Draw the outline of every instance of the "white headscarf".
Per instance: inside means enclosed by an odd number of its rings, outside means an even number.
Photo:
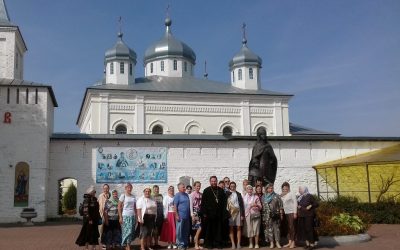
[[[303,194],[300,194],[300,195],[297,200],[298,200],[299,203],[301,199],[308,194],[309,194],[309,191],[307,186],[299,186],[299,190],[303,190]]]
[[[86,190],[86,194],[90,194],[94,192],[95,191],[95,187],[92,185]]]

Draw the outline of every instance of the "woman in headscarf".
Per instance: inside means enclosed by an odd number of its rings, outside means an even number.
[[[119,199],[117,190],[112,190],[111,197],[105,202],[104,209],[104,226],[103,231],[105,244],[107,249],[114,248],[119,246],[121,242],[121,228],[119,222],[118,207],[118,203]]]
[[[260,231],[261,216],[260,212],[262,208],[262,204],[261,203],[258,196],[253,193],[253,188],[251,185],[247,185],[246,189],[247,193],[243,198],[244,202],[245,213],[244,224],[243,232],[244,236],[249,238],[249,248],[259,248],[259,235]],[[253,237],[254,239],[254,246],[253,243]]]
[[[282,199],[284,211],[286,219],[288,244],[287,243],[284,247],[294,248],[295,246],[295,228],[297,216],[297,200],[296,196],[290,189],[290,185],[288,182],[284,182],[281,187],[282,189],[281,199]]]
[[[300,241],[305,241],[307,249],[313,249],[315,245],[316,237],[317,237],[316,232],[314,228],[314,221],[316,214],[316,208],[318,207],[318,203],[314,198],[309,192],[307,187],[303,186],[299,186],[299,193],[300,195],[297,200],[298,204],[297,209],[298,220],[297,235],[297,239]]]
[[[121,246],[125,246],[126,250],[130,250],[130,243],[134,240],[134,236],[136,221],[136,199],[132,193],[132,184],[128,182],[125,186],[125,193],[120,196],[118,206],[119,221],[122,227],[122,235]]]
[[[99,234],[98,227],[100,219],[99,204],[95,196],[96,192],[94,186],[90,186],[86,191],[83,197],[84,198],[82,212],[83,218],[83,224],[79,235],[75,243],[80,246],[85,246],[87,250],[90,244],[94,248],[92,249],[96,249],[96,245],[99,245],[98,239],[100,235]]]
[[[265,193],[262,198],[263,208],[263,214],[262,219],[263,217],[264,231],[265,237],[270,243],[270,248],[274,248],[274,241],[277,248],[281,248],[280,241],[280,222],[283,218],[283,208],[282,201],[278,194],[274,193],[274,185],[270,183],[265,188]]]
[[[155,228],[153,232],[154,247],[156,248],[160,248],[160,246],[158,242],[160,234],[161,234],[162,226],[164,219],[164,214],[163,199],[163,195],[159,193],[159,187],[158,185],[154,185],[153,188],[152,196],[157,205],[157,209],[156,224]]]
[[[266,241],[264,233],[264,228],[262,215],[263,215],[261,211],[260,227],[260,231],[259,240],[262,246],[263,245],[264,245]],[[259,185],[260,181],[258,179],[257,182],[258,183],[255,188],[255,195],[257,195],[258,196],[261,203],[262,205],[262,198],[264,190],[263,189],[262,183],[260,184]],[[262,207],[261,210],[262,212]]]

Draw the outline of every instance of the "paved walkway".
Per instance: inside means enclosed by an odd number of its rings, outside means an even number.
[[[74,243],[76,238],[80,230],[80,224],[73,224],[47,223],[44,225],[34,226],[32,227],[0,226],[0,250],[39,250],[84,249],[77,247]],[[349,246],[338,246],[331,248],[320,247],[317,249],[360,250],[368,250],[372,249],[387,250],[396,250],[400,249],[399,245],[400,233],[400,225],[372,225],[372,226],[368,233],[372,236],[372,241]],[[139,249],[137,245],[134,249]],[[295,249],[304,249],[299,247]]]

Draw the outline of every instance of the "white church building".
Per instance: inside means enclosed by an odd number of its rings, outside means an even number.
[[[231,78],[231,83],[227,84],[213,81],[206,78],[196,78],[193,73],[196,62],[196,54],[188,45],[174,37],[171,30],[172,21],[168,17],[165,21],[166,31],[162,38],[147,48],[144,57],[144,77],[135,77],[137,59],[135,52],[124,43],[122,33],[118,33],[118,39],[115,45],[105,53],[105,78],[100,82],[87,88],[77,123],[81,133],[92,134],[135,134],[220,135],[224,134],[249,136],[255,134],[258,128],[265,127],[269,135],[280,136],[290,136],[288,102],[292,95],[265,90],[261,89],[260,71],[262,64],[261,58],[252,52],[247,45],[247,40],[243,37],[243,46],[229,63]]]
[[[145,186],[158,184],[164,193],[169,185],[174,185],[183,177],[187,180],[200,180],[206,188],[209,176],[227,177],[239,183],[247,177],[248,165],[257,129],[265,127],[278,160],[277,189],[283,181],[288,181],[293,186],[308,185],[313,193],[317,192],[316,171],[311,167],[321,163],[348,157],[398,144],[400,138],[343,137],[338,134],[307,128],[291,123],[289,119],[289,102],[292,95],[261,89],[261,79],[262,59],[250,50],[244,34],[242,46],[229,63],[231,83],[223,83],[210,80],[205,76],[195,77],[196,54],[188,45],[173,36],[171,18],[165,19],[165,31],[160,40],[149,46],[143,58],[144,69],[139,69],[137,64],[138,58],[133,48],[129,48],[120,31],[115,45],[104,53],[104,79],[87,87],[76,123],[81,132],[75,134],[53,133],[54,110],[58,105],[51,86],[24,80],[24,54],[28,49],[18,26],[11,22],[4,0],[0,0],[0,201],[0,223],[22,221],[20,213],[24,207],[33,207],[38,213],[37,222],[60,216],[60,183],[66,179],[75,179],[77,186],[79,203],[88,185],[95,185],[99,192],[103,183],[110,183],[111,187],[123,191],[123,183],[132,182],[135,194],[140,195]]]

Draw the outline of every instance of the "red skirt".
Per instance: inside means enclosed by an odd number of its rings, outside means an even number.
[[[160,241],[166,242],[170,242],[175,243],[176,241],[176,234],[175,217],[174,212],[168,212],[167,216],[167,220],[164,220],[162,227],[160,238]]]

